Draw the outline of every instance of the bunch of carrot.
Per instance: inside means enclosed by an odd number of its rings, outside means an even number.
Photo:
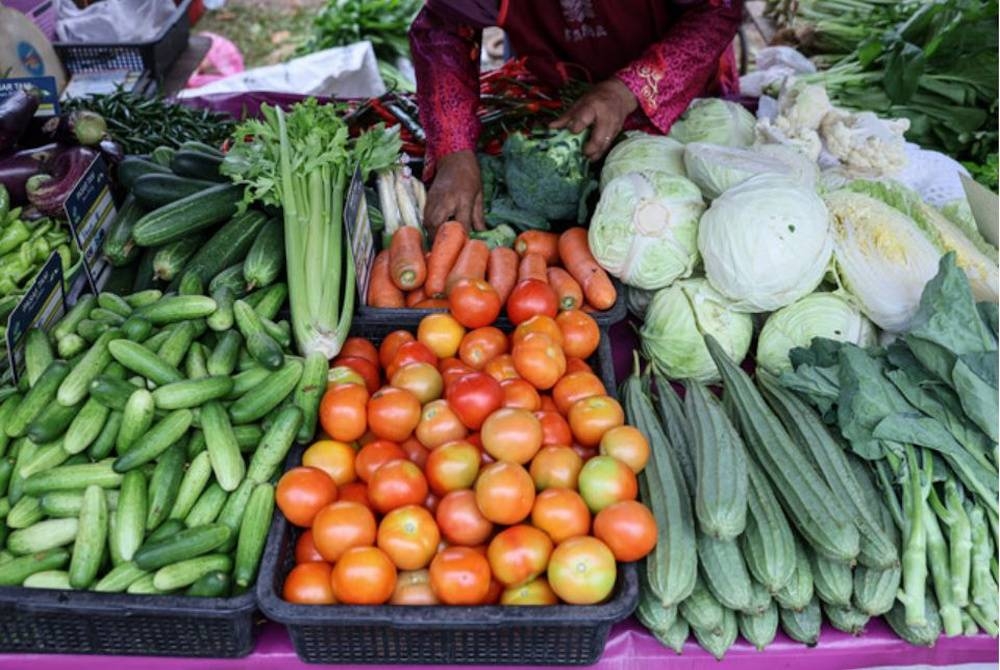
[[[589,249],[586,229],[579,227],[570,228],[562,234],[532,230],[519,234],[512,248],[504,247],[489,248],[485,242],[470,238],[460,222],[450,221],[439,227],[430,251],[425,254],[419,229],[402,226],[393,236],[389,248],[380,252],[375,259],[367,299],[368,306],[383,308],[444,308],[448,306],[446,298],[451,287],[461,279],[485,279],[497,292],[504,304],[518,282],[535,278],[549,284],[557,296],[560,310],[578,309],[607,310],[613,306],[617,297],[616,290],[608,275],[598,264]]]

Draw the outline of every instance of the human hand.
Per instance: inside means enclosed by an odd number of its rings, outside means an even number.
[[[568,128],[571,132],[578,133],[591,126],[590,136],[582,151],[590,161],[594,161],[602,157],[622,128],[626,117],[637,108],[638,102],[634,94],[618,78],[611,78],[596,85],[584,95],[567,111],[548,126],[553,129]]]
[[[471,151],[460,151],[441,157],[438,162],[436,175],[428,192],[424,216],[424,225],[432,237],[438,226],[449,220],[456,220],[476,230],[484,230],[483,196],[481,175],[475,153]]]

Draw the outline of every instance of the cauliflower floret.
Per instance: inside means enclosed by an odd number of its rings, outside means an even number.
[[[821,85],[808,85],[787,89],[779,98],[779,114],[775,124],[793,134],[797,134],[804,130],[817,130],[826,114],[834,109],[831,104],[825,88]]]
[[[755,139],[754,146],[773,144],[781,144],[792,148],[798,151],[814,163],[818,161],[823,145],[818,133],[814,130],[801,130],[797,133],[791,133],[781,128],[767,119],[760,119],[755,128]]]
[[[881,176],[894,174],[906,165],[904,134],[909,127],[909,121],[905,119],[882,120],[869,111],[853,114],[841,110],[833,109],[823,117],[820,127],[820,135],[826,150],[841,162],[848,172],[859,175]]]

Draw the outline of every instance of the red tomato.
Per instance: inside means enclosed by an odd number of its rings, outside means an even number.
[[[447,547],[436,555],[431,562],[429,571],[432,589],[441,602],[452,605],[478,605],[489,595],[491,575],[489,563],[483,555],[467,547]]]
[[[552,397],[560,413],[566,416],[574,403],[583,398],[606,395],[607,391],[602,381],[592,372],[567,372],[556,384],[552,390]]]
[[[558,312],[558,296],[548,283],[537,279],[526,279],[517,283],[506,303],[507,314],[512,323],[519,324],[536,315],[545,315],[554,318]]]
[[[521,522],[530,514],[534,501],[534,482],[524,468],[515,463],[500,461],[483,468],[475,485],[476,503],[484,517],[497,524],[511,525]]]
[[[440,604],[430,585],[429,570],[414,570],[412,571],[402,571],[397,574],[396,586],[389,603],[395,605],[433,605]]]
[[[301,534],[296,542],[295,553],[295,559],[297,564],[313,562],[322,562],[324,560],[315,545],[312,538],[313,537],[311,529],[307,529]]]
[[[553,412],[559,413],[558,407],[550,394],[540,394],[540,411]]]
[[[533,413],[539,420],[541,424],[543,432],[542,445],[557,445],[566,446],[572,444],[572,433],[568,422],[556,411],[537,411]]]
[[[323,559],[334,564],[345,551],[353,547],[370,546],[376,542],[376,520],[370,509],[358,503],[339,501],[322,508],[316,515],[312,527],[314,542]]]
[[[436,313],[424,317],[419,324],[417,334],[417,340],[423,343],[439,358],[455,356],[465,332],[464,328],[452,315],[445,313]]]
[[[395,460],[383,465],[371,475],[368,485],[368,495],[376,511],[384,514],[396,508],[408,505],[419,505],[423,503],[428,493],[428,485],[425,477],[418,466],[408,460]]]
[[[591,447],[584,447],[574,442],[571,446],[572,450],[577,453],[584,463],[588,461],[592,458],[598,455],[598,449]]]
[[[480,605],[498,605],[504,589],[503,585],[499,581],[494,578],[491,578],[489,588],[486,596],[480,603]]]
[[[539,577],[527,583],[505,589],[502,594],[500,600],[500,605],[517,606],[541,606],[558,604],[558,598],[544,577]]]
[[[375,346],[367,339],[359,337],[349,337],[344,343],[339,354],[340,357],[357,357],[366,359],[376,366],[380,364],[379,357],[379,353]]]
[[[297,604],[322,605],[337,603],[331,583],[331,566],[324,562],[307,562],[295,566],[289,573],[285,579],[282,595],[284,600]]]
[[[430,562],[436,551],[440,538],[439,530],[431,513],[422,507],[413,504],[395,509],[388,513],[378,526],[377,545],[392,561],[400,570],[414,570],[426,567]]]
[[[586,535],[590,532],[591,516],[586,504],[580,495],[571,489],[561,488],[548,488],[537,495],[532,511],[531,520],[533,525],[546,532],[553,542],[559,543],[571,537]]]
[[[522,378],[502,380],[501,385],[505,395],[504,407],[522,409],[533,412],[539,410],[541,403],[540,396],[535,388],[529,383]]]
[[[334,567],[331,576],[334,593],[338,601],[346,604],[375,605],[387,602],[394,592],[397,572],[392,562],[384,552],[375,547],[356,547],[346,551]]]
[[[542,491],[551,488],[561,488],[576,489],[579,473],[583,466],[583,459],[572,449],[565,446],[550,445],[542,448],[533,459],[530,466],[530,474],[535,484],[537,490]]]
[[[509,351],[509,344],[507,336],[498,328],[491,326],[485,326],[466,333],[461,342],[458,355],[461,360],[468,366],[476,370],[482,370],[491,361]]]
[[[510,379],[518,379],[519,377],[513,363],[513,357],[509,354],[502,354],[489,361],[482,370],[495,379],[500,382]]]
[[[546,533],[529,525],[522,524],[510,527],[500,532],[489,544],[487,556],[494,577],[507,587],[515,586],[533,580],[544,572],[553,547],[552,541]]]
[[[557,344],[561,346],[562,344],[563,335],[555,319],[550,316],[539,314],[532,317],[520,324],[516,327],[512,336],[512,345],[515,345],[524,340],[525,337],[533,333],[539,333],[547,335]]]
[[[435,514],[438,506],[440,502],[440,498],[433,492],[429,492],[423,504],[423,507],[428,510],[431,514]]]
[[[379,347],[379,357],[378,361],[382,369],[387,369],[392,363],[401,345],[415,340],[414,334],[407,330],[396,330],[387,335]]]
[[[637,492],[637,482],[635,474],[627,465],[609,456],[595,456],[586,462],[580,472],[578,482],[580,493],[592,512],[596,513],[618,502],[635,499]]]
[[[574,357],[567,357],[567,373],[574,372],[593,372],[592,367],[587,362],[582,359]]]
[[[415,431],[415,435],[420,442],[430,450],[446,443],[465,438],[468,431],[446,400],[435,400],[424,405],[419,422]]]
[[[541,333],[533,333],[528,335],[512,349],[515,367],[519,375],[540,390],[551,389],[565,373],[566,365],[565,357],[560,347],[549,337]]]
[[[384,464],[394,460],[406,458],[406,453],[394,442],[387,440],[376,440],[360,448],[355,459],[355,469],[360,480],[367,483],[375,471]]]
[[[440,500],[435,515],[436,520],[444,539],[452,545],[475,546],[483,543],[491,536],[493,529],[493,524],[483,516],[477,505],[474,492],[470,490],[456,490],[448,493]]]
[[[559,313],[556,318],[556,322],[563,335],[562,346],[567,356],[582,359],[587,359],[596,351],[600,342],[600,330],[592,316],[580,310],[567,310]]]
[[[617,400],[606,395],[583,398],[574,403],[570,408],[568,415],[568,420],[574,436],[579,444],[586,447],[597,447],[605,433],[609,430],[624,424],[624,412]]]
[[[319,421],[325,433],[334,439],[343,442],[353,442],[362,436],[367,428],[366,407],[369,395],[365,387],[353,384],[347,384],[328,389],[322,397],[319,412]]]
[[[276,504],[291,524],[303,527],[309,527],[318,511],[338,498],[337,486],[328,475],[321,470],[309,467],[296,467],[283,474],[278,483],[275,493]]]
[[[639,430],[633,426],[619,426],[609,430],[603,435],[599,444],[599,452],[603,455],[608,455],[618,459],[627,465],[637,474],[641,472],[647,463],[650,453],[649,443]]]
[[[337,357],[333,362],[333,366],[342,366],[351,368],[361,375],[365,382],[366,388],[369,393],[374,393],[380,386],[381,382],[378,365],[367,359],[355,356],[342,356]]]
[[[400,446],[406,455],[406,459],[412,462],[422,469],[425,465],[430,451],[418,441],[415,437],[411,437],[403,442]]]
[[[465,426],[472,430],[479,430],[485,420],[492,412],[501,407],[504,399],[503,390],[497,381],[484,373],[476,372],[465,375],[454,382],[446,389],[445,398]]]
[[[542,430],[540,421],[528,411],[523,409],[503,408],[492,413],[483,424],[481,432],[483,447],[493,458],[523,465],[531,460],[542,445]]]
[[[367,419],[369,427],[377,437],[397,442],[401,442],[410,437],[420,420],[421,405],[419,401],[411,392],[393,387],[384,387],[376,392],[368,402],[367,411]]]
[[[409,391],[423,404],[440,398],[443,392],[444,384],[441,374],[434,366],[428,363],[420,362],[408,364],[397,369],[390,381],[391,386]]]
[[[480,468],[480,449],[464,441],[453,441],[437,447],[430,452],[425,468],[426,477],[431,490],[440,496],[452,491],[470,488],[474,483]]]
[[[611,505],[599,512],[594,520],[594,536],[606,543],[618,561],[627,562],[638,560],[644,557],[654,548],[657,541],[657,526],[656,521],[649,509],[643,504],[633,500],[625,500]]]
[[[399,346],[393,359],[386,369],[386,373],[389,378],[393,377],[397,370],[408,364],[422,362],[430,364],[436,368],[438,364],[438,358],[427,346],[420,342],[413,340],[414,341],[404,342]]]
[[[339,501],[345,501],[358,503],[370,509],[372,508],[367,492],[367,485],[363,482],[358,481],[347,484],[339,489]]]
[[[365,379],[356,371],[352,367],[342,366],[334,366],[329,369],[327,376],[327,389],[331,389],[337,386],[345,384],[356,384],[365,387],[366,385]]]
[[[348,444],[332,440],[322,440],[312,444],[302,455],[302,465],[319,469],[327,473],[339,487],[355,480],[355,450]]]
[[[547,574],[549,584],[559,598],[571,604],[594,604],[602,601],[612,592],[617,576],[615,559],[610,549],[598,539],[584,536],[571,538],[559,544],[551,554]]]
[[[499,296],[494,288],[485,281],[476,279],[462,279],[453,286],[448,297],[449,310],[462,325],[468,328],[478,328],[490,325],[497,320],[502,306]]]
[[[458,379],[466,375],[476,371],[457,358],[449,358],[441,360],[438,368],[442,376],[446,390]]]

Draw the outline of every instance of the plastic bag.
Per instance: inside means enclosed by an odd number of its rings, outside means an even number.
[[[74,43],[137,43],[151,41],[160,34],[176,10],[173,0],[102,0],[82,9],[78,8],[72,0],[57,0],[58,8],[57,34],[59,41]]]
[[[209,84],[244,71],[244,62],[242,54],[236,45],[224,37],[210,32],[202,32],[198,34],[211,39],[211,45],[209,50],[199,66],[196,72],[192,74],[187,83],[187,88],[195,88]]]

